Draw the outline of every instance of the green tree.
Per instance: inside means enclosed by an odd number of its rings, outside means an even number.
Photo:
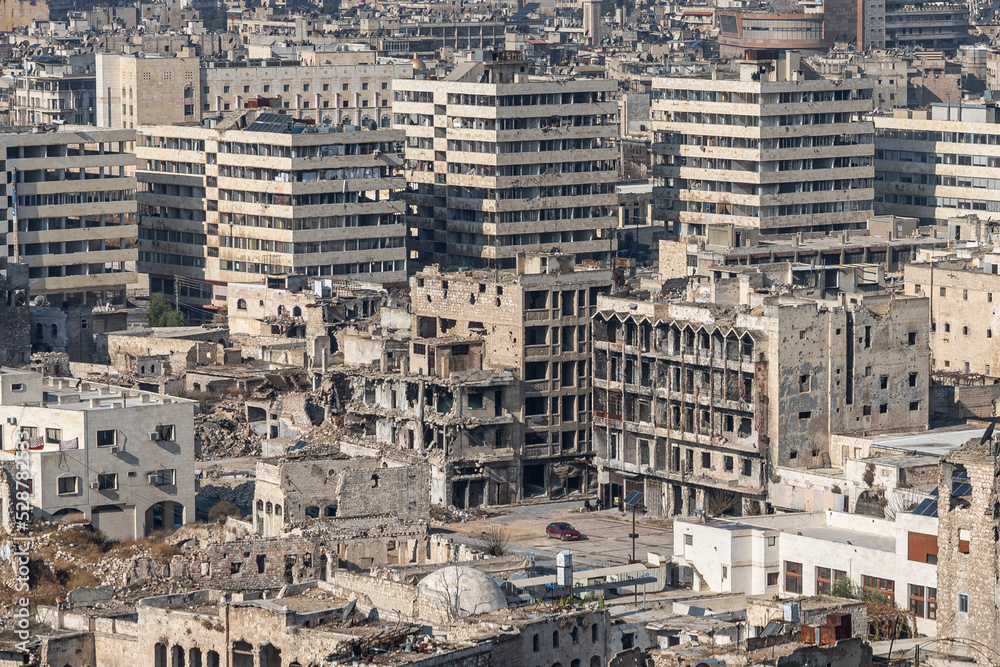
[[[186,325],[186,321],[182,313],[174,308],[167,300],[163,294],[157,293],[152,295],[149,301],[145,318],[147,324],[151,327],[177,327]]]

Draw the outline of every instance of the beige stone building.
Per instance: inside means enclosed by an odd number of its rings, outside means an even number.
[[[4,186],[7,255],[29,266],[30,292],[34,295],[45,295],[50,302],[89,305],[123,302],[125,289],[138,280],[134,269],[136,228],[135,178],[130,173],[135,163],[133,148],[135,133],[129,130],[103,130],[66,126],[41,132],[30,131],[26,128],[12,128],[0,134],[0,149],[4,151],[6,177]]]
[[[24,60],[24,71],[15,78],[10,110],[12,125],[77,124],[94,124],[95,118],[94,54],[79,54],[70,56],[41,55]]]
[[[605,503],[630,491],[644,491],[647,511],[662,517],[702,510],[712,513],[760,513],[766,509],[768,480],[775,466],[806,468],[828,467],[841,457],[830,436],[924,429],[929,415],[928,299],[921,297],[853,293],[818,299],[790,290],[764,289],[759,270],[734,268],[717,272],[714,278],[693,278],[686,292],[668,300],[649,290],[599,297],[594,326],[594,441]]]
[[[611,269],[577,267],[571,255],[542,253],[519,256],[517,272],[441,272],[434,266],[417,273],[410,281],[414,339],[477,334],[485,337],[484,367],[512,371],[523,383],[523,447],[521,451],[518,497],[541,496],[555,497],[591,491],[596,479],[588,461],[594,450],[591,438],[591,319],[596,311],[597,297],[611,288]]]
[[[65,378],[44,378],[40,373],[0,369],[0,413],[3,449],[0,460],[25,459],[17,451],[25,442],[28,478],[20,489],[29,491],[32,513],[44,519],[85,518],[112,539],[138,538],[160,529],[170,529],[194,520],[195,504],[193,401],[147,392]]]
[[[20,28],[28,27],[33,20],[45,21],[49,20],[49,10],[48,3],[43,0],[3,0],[0,4],[0,32],[9,33],[13,32]]]
[[[873,124],[863,118],[873,110],[872,82],[864,78],[825,79],[799,60],[797,52],[789,52],[779,60],[738,61],[735,71],[715,70],[705,75],[653,79],[652,121],[654,129],[654,175],[661,183],[654,191],[654,213],[676,235],[704,235],[710,226],[722,224],[757,229],[763,234],[861,229],[872,213],[874,166]]]
[[[483,52],[482,61],[463,62],[445,78],[396,81],[393,102],[394,126],[406,133],[406,171],[410,258],[423,265],[436,263],[444,267],[513,269],[519,253],[558,249],[579,259],[600,257],[617,247],[608,230],[616,226],[617,151],[612,142],[617,134],[616,82],[608,79],[556,79],[531,75],[532,64],[513,52]]]
[[[930,304],[930,336],[932,371],[944,373],[962,373],[982,375],[992,378],[1000,377],[1000,350],[993,340],[995,335],[1000,337],[1000,309],[993,302],[1000,304],[1000,256],[990,253],[979,263],[958,260],[908,264],[904,270],[905,294],[925,296]]]
[[[250,110],[226,115],[212,127],[197,125],[162,125],[141,128],[137,149],[140,216],[139,267],[150,276],[150,290],[174,295],[176,288],[189,305],[224,305],[227,282],[264,282],[267,277],[288,274],[362,280],[384,284],[405,282],[404,228],[400,218],[402,202],[395,200],[404,183],[396,174],[401,160],[393,153],[403,134],[395,130],[316,125],[294,122],[290,115]]]
[[[201,120],[199,88],[200,59],[196,57],[177,58],[152,55],[145,56],[97,53],[95,66],[97,98],[96,124],[101,127],[125,128],[134,129],[141,125],[166,124]]]
[[[392,80],[412,77],[411,64],[378,64],[373,51],[364,52],[308,54],[307,61],[273,59],[241,61],[213,60],[194,57],[169,57],[105,54],[97,54],[97,124],[106,127],[125,127],[198,121],[204,117],[257,105],[263,97],[293,117],[340,125],[391,127]]]
[[[966,106],[935,104],[928,110],[899,110],[892,115],[875,115],[876,212],[915,217],[925,224],[944,224],[951,218],[974,212],[985,218],[1000,213],[1000,180],[996,176],[1000,161],[1000,117],[995,104]]]

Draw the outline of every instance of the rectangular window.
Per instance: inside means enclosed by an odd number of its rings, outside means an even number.
[[[925,613],[925,588],[922,586],[911,584],[909,586],[909,609],[918,618],[924,617]]]
[[[702,460],[701,464],[702,468],[711,468],[712,463],[711,462],[711,454],[707,452],[702,453]]]
[[[959,593],[958,596],[958,613],[968,613],[968,595]]]
[[[270,92],[270,85],[266,84],[263,87],[263,92],[267,93]]]
[[[882,578],[862,575],[862,588],[865,590],[870,590],[879,592],[886,596],[891,604],[894,604],[894,581]]]
[[[347,83],[343,83],[342,86],[342,91],[348,91],[349,89],[349,84]]]
[[[101,430],[97,431],[97,447],[114,446],[117,444],[117,431],[113,429]]]
[[[939,295],[943,297],[946,296],[946,288],[944,287],[940,287],[939,291]]]
[[[230,86],[227,85],[223,87],[223,91],[225,95],[226,94],[230,93]]]
[[[684,537],[684,544],[687,546],[692,546],[693,544],[693,536],[690,534],[685,534]]]
[[[907,337],[907,344],[912,346],[916,344],[917,332],[908,332]]]
[[[322,86],[322,90],[325,92],[329,91],[329,83],[323,83]]]
[[[822,567],[816,567],[816,595],[822,595],[828,593],[832,585],[832,572],[830,568]]]
[[[802,564],[788,561],[785,561],[785,592],[801,594],[803,590],[802,577]]]
[[[468,396],[468,408],[471,409],[478,410],[483,408],[483,393],[479,392],[470,392]]]
[[[156,471],[149,473],[148,478],[149,483],[156,486],[166,486],[175,484],[175,469],[161,469]]]
[[[284,85],[283,86],[283,92],[289,92],[290,88],[291,87],[287,84],[286,84]]]
[[[118,476],[114,473],[102,473],[97,475],[98,486],[98,490],[102,491],[115,490],[118,488]]]
[[[776,536],[768,536],[766,539],[766,543],[768,547],[772,547],[776,545]]]
[[[45,442],[51,444],[59,444],[62,439],[62,434],[61,429],[57,428],[45,428]]]
[[[936,619],[936,588],[932,588],[928,587],[927,592],[928,592],[927,599],[927,619]]]
[[[58,489],[58,495],[73,495],[78,493],[78,477],[74,476],[70,476],[66,477],[62,477],[57,479]]]
[[[249,93],[250,91],[250,86],[248,85],[244,85],[243,88],[243,92],[245,93]]]
[[[766,574],[766,586],[769,587],[777,586],[779,582],[779,572],[770,572]]]
[[[158,439],[162,441],[169,441],[171,442],[175,440],[175,429],[174,425],[159,425],[156,430],[158,434]]]
[[[800,411],[798,414],[798,419],[801,420],[806,420],[811,418],[811,411]]]

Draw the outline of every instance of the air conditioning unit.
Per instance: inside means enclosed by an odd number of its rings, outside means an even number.
[[[149,440],[154,441],[156,441],[160,440],[160,435],[158,431],[154,431],[149,433]]]
[[[6,421],[10,425],[16,425],[18,420],[14,417],[8,417]]]
[[[147,473],[147,480],[148,484],[153,485],[158,485],[159,477],[158,473]]]
[[[90,488],[95,490],[99,489],[100,485],[98,481],[92,481],[90,484]]]
[[[111,446],[108,451],[113,455],[116,455],[120,453],[120,447],[116,446]]]

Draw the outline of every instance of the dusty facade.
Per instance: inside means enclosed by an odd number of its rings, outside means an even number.
[[[647,507],[655,515],[688,514],[723,496],[738,511],[755,513],[764,510],[767,482],[773,466],[822,467],[830,458],[830,435],[926,428],[929,411],[927,300],[919,297],[841,295],[837,301],[801,298],[791,293],[779,296],[756,290],[749,273],[718,284],[710,301],[695,304],[698,284],[693,283],[686,297],[668,299],[641,294],[600,297],[594,328],[595,441],[605,503],[632,490],[645,490]]]
[[[0,135],[0,145],[6,153],[6,198],[5,217],[12,232],[6,235],[7,255],[28,265],[31,295],[45,295],[55,304],[94,305],[123,302],[126,287],[138,281],[136,272],[128,267],[137,257],[134,247],[129,247],[137,236],[135,192],[135,178],[128,172],[136,163],[131,148],[136,136],[133,130],[74,129],[67,127],[58,131],[36,132],[9,130]]]
[[[943,261],[906,265],[904,273],[905,293],[915,295],[923,295],[929,300],[931,312],[931,330],[930,334],[932,370],[941,373],[956,373],[980,375],[990,378],[1000,377],[1000,353],[993,342],[994,332],[1000,337],[1000,311],[993,300],[1000,304],[1000,276],[993,272],[1000,264],[1000,255],[988,254],[983,258],[981,267],[967,261]]]
[[[797,53],[789,52],[779,60],[739,61],[737,73],[713,71],[712,76],[654,79],[654,88],[662,94],[653,102],[654,152],[653,175],[666,180],[654,190],[654,213],[676,236],[703,235],[711,225],[730,223],[738,227],[757,229],[763,234],[861,229],[871,214],[874,195],[873,124],[860,118],[873,110],[871,81],[864,78],[831,81],[800,65]]]
[[[580,259],[598,258],[615,247],[615,241],[601,236],[616,225],[615,214],[618,151],[611,143],[617,132],[616,83],[609,79],[559,79],[530,76],[533,65],[516,52],[479,52],[481,61],[463,63],[444,79],[396,80],[393,101],[394,127],[406,131],[406,168],[408,219],[414,235],[407,241],[414,260],[422,266],[514,269],[518,253],[543,251],[555,247]]]
[[[28,363],[31,355],[29,293],[28,271],[26,266],[5,261],[3,270],[0,274],[0,366],[21,366]]]
[[[592,491],[596,479],[588,461],[593,452],[591,437],[590,375],[591,319],[596,311],[598,295],[610,290],[611,270],[577,266],[571,256],[559,253],[519,255],[517,272],[439,272],[435,266],[422,271],[410,280],[414,338],[479,335],[486,341],[485,367],[511,371],[523,384],[523,406],[524,442],[521,467],[520,497],[551,496]]]
[[[334,523],[342,519],[370,519],[376,517],[389,517],[405,523],[427,521],[429,517],[429,475],[427,466],[381,467],[376,459],[335,459],[326,457],[310,458],[306,460],[288,460],[281,462],[259,461],[255,486],[254,523],[257,534],[269,537],[276,537],[296,526],[313,523],[321,517]]]
[[[981,445],[974,441],[943,459],[940,474],[937,509],[938,513],[937,556],[938,577],[937,608],[939,636],[971,641],[973,646],[965,649],[973,656],[979,655],[976,646],[996,647],[1000,642],[1000,630],[996,618],[998,567],[998,533],[1000,526],[998,476],[1000,472],[994,454],[998,443],[996,439],[990,439]]]
[[[137,146],[138,176],[143,188],[138,198],[143,221],[139,236],[139,267],[150,276],[150,291],[180,295],[181,302],[192,306],[223,305],[228,283],[265,282],[269,275],[301,274],[316,277],[356,278],[383,283],[405,282],[404,226],[401,221],[402,203],[395,199],[404,182],[396,176],[395,143],[403,137],[399,131],[295,124],[290,116],[263,109],[259,112],[245,110],[225,115],[215,127],[168,125],[143,127]]]
[[[414,339],[408,372],[386,373],[361,372],[351,376],[346,433],[385,448],[387,457],[426,459],[431,466],[430,492],[431,502],[461,508],[490,504],[507,504],[519,498],[518,474],[523,438],[521,418],[521,384],[510,371],[482,370],[482,339],[453,339]]]

